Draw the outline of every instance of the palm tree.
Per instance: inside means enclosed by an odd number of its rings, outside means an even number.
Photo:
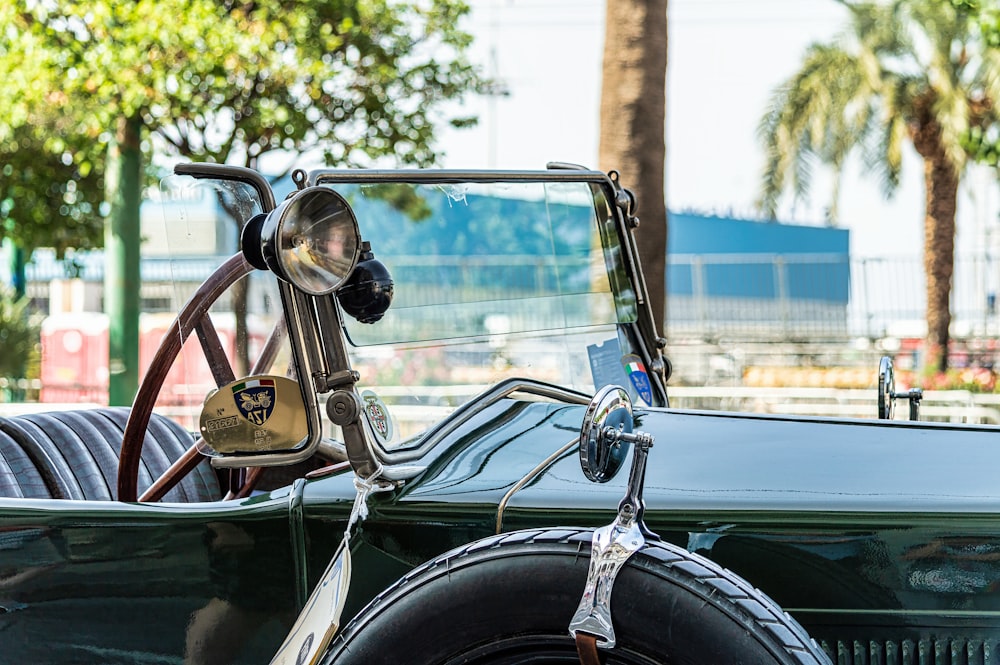
[[[924,255],[928,357],[935,358],[939,371],[947,369],[957,192],[968,154],[963,146],[970,133],[987,129],[997,121],[995,104],[1000,98],[1000,51],[981,47],[980,34],[960,3],[937,0],[895,0],[888,2],[842,2],[850,12],[850,27],[834,43],[810,45],[798,72],[776,90],[758,129],[767,153],[760,206],[763,213],[774,218],[779,196],[789,184],[797,198],[808,193],[812,168],[817,161],[831,165],[838,176],[849,153],[858,150],[867,169],[879,178],[888,197],[898,186],[904,145],[909,142],[923,161],[926,202],[924,225]],[[830,218],[835,219],[838,188],[835,183]]]
[[[667,0],[607,0],[606,7],[600,115],[599,163],[601,168],[619,170],[623,185],[635,193],[639,206],[638,213],[642,223],[636,233],[639,256],[646,279],[646,285],[657,330],[665,330],[666,289],[667,217],[664,187],[665,171],[665,126],[667,47]]]

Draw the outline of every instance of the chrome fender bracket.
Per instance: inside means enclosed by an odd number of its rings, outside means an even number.
[[[609,649],[615,647],[616,639],[612,622],[610,602],[615,578],[630,556],[645,544],[645,539],[637,523],[622,524],[618,521],[595,530],[592,542],[591,562],[586,585],[581,601],[569,625],[569,633],[575,639],[578,631],[597,637],[597,647]]]

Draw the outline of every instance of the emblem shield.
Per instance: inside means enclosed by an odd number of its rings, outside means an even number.
[[[274,380],[268,379],[253,379],[233,386],[232,391],[234,400],[240,413],[247,421],[256,426],[263,426],[270,417],[273,412],[276,399],[276,392]]]
[[[287,377],[271,375],[258,375],[238,379],[210,393],[206,399],[199,421],[199,429],[205,443],[206,454],[219,455],[238,453],[280,452],[297,449],[308,437],[308,425],[299,385]]]
[[[369,390],[365,390],[360,394],[364,404],[364,413],[376,436],[384,443],[388,443],[393,438],[393,424],[387,408],[383,401],[373,392]]]

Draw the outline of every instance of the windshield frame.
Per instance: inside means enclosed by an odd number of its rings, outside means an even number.
[[[637,320],[630,324],[619,324],[640,352],[653,384],[653,402],[655,406],[669,406],[666,384],[671,372],[669,360],[662,354],[667,342],[660,332],[661,325],[656,322],[651,310],[645,280],[641,270],[633,229],[638,226],[638,219],[634,214],[634,196],[621,186],[618,171],[602,172],[571,164],[552,162],[547,169],[525,170],[447,169],[366,169],[322,168],[311,170],[305,175],[301,186],[348,184],[389,184],[393,183],[440,184],[524,182],[541,183],[585,183],[601,188],[608,206],[608,216],[613,217],[624,262],[624,269],[636,298],[638,310]]]
[[[291,175],[299,190],[316,185],[408,183],[412,184],[513,183],[585,183],[601,191],[594,193],[594,203],[602,206],[597,217],[606,220],[607,231],[616,235],[621,266],[638,309],[635,321],[616,324],[647,367],[652,391],[652,406],[668,406],[665,381],[669,376],[669,362],[660,354],[666,342],[659,335],[650,308],[632,231],[637,226],[632,195],[621,187],[617,172],[606,173],[563,164],[551,164],[547,170],[512,171],[508,170],[354,169],[318,169],[308,173],[298,170]],[[258,456],[232,455],[213,459],[213,465],[220,468],[289,463],[310,454],[317,444],[320,432],[318,395],[345,388],[356,394],[346,348],[332,348],[348,344],[339,309],[330,300],[298,292],[291,284],[278,279],[283,311],[288,324],[293,355],[301,371],[300,382],[309,422],[309,435],[305,446],[291,452]],[[392,474],[387,468],[421,458],[440,442],[440,433],[481,409],[469,403],[420,436],[413,446],[397,452],[387,448],[370,431],[360,437],[368,441],[347,441],[348,456],[359,473],[385,464],[386,477]],[[266,178],[251,170],[225,165],[193,164],[177,166],[173,172],[201,179],[237,180],[252,186],[260,196],[265,212],[275,207],[274,193]],[[532,380],[503,382],[485,391],[486,404],[516,392],[573,404],[586,403],[586,394]],[[338,333],[327,330],[336,321]],[[371,429],[366,418],[360,428]]]

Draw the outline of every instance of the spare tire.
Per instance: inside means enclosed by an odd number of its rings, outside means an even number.
[[[567,629],[582,596],[589,567],[592,532],[569,528],[515,532],[492,537],[457,549],[419,567],[377,597],[335,637],[323,663],[341,665],[404,661],[426,665],[544,663],[580,663],[575,644]],[[746,581],[706,559],[664,542],[651,542],[631,556],[614,583],[611,606],[618,646],[600,653],[607,663],[750,664],[812,665],[831,662],[801,626]]]

